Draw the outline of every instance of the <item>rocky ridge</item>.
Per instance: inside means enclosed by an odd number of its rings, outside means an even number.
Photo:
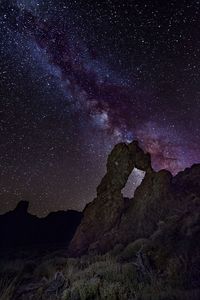
[[[90,203],[86,207],[83,212],[84,216],[69,246],[69,253],[74,256],[78,256],[92,251],[103,253],[110,250],[118,243],[125,245],[140,238],[150,238],[159,228],[158,224],[168,222],[166,226],[172,226],[169,220],[173,219],[177,222],[174,226],[179,223],[185,224],[185,231],[189,231],[193,232],[194,225],[199,235],[199,225],[200,209],[200,165],[198,164],[191,167],[173,177],[171,173],[165,169],[158,172],[154,171],[151,165],[151,158],[149,153],[145,153],[139,146],[137,140],[129,144],[121,143],[116,145],[110,154],[107,161],[107,171],[100,184],[97,188],[97,197]],[[145,172],[145,176],[141,184],[136,190],[133,198],[128,200],[123,197],[122,190],[126,184],[129,176],[135,167]],[[194,224],[187,219],[195,220]]]

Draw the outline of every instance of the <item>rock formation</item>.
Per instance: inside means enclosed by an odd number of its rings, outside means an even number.
[[[194,205],[194,201],[198,202],[198,208],[200,196],[200,165],[195,165],[173,177],[169,171],[163,170],[156,172],[152,169],[150,155],[142,150],[136,141],[129,144],[121,143],[115,146],[108,158],[107,163],[107,172],[97,189],[97,196],[92,202],[88,204],[84,210],[84,216],[69,246],[69,253],[76,256],[81,255],[89,251],[105,252],[109,250],[118,243],[128,244],[130,242],[139,238],[149,238],[157,229],[159,222],[188,209],[189,206]],[[136,189],[134,197],[128,200],[124,198],[121,191],[124,187],[127,181],[129,176],[134,168],[145,171],[145,176],[140,186]]]

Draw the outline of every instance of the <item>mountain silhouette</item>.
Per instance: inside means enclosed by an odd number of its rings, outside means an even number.
[[[43,218],[39,218],[33,215],[28,212],[29,202],[27,201],[21,201],[13,211],[8,212],[3,215],[0,215],[0,249],[5,248],[25,246],[42,245],[58,245],[60,244],[67,245],[72,238],[74,233],[82,218],[82,213],[74,210],[53,212],[47,216]]]

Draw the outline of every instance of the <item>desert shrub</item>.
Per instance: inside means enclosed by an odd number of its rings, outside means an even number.
[[[130,260],[136,257],[138,251],[139,251],[145,246],[148,244],[148,240],[146,239],[138,239],[133,242],[127,245],[125,249],[123,251],[121,255],[122,257],[122,259],[126,260]]]
[[[100,277],[104,279],[104,280],[112,282],[117,281],[121,278],[121,265],[113,260],[109,260],[107,261],[98,262],[96,263],[91,265],[88,269],[92,271],[94,277],[95,275]]]
[[[66,264],[64,269],[63,270],[64,273],[66,277],[67,278],[71,280],[73,280],[75,274],[77,274],[77,273],[80,269],[80,264],[79,259],[70,258],[67,260],[67,264]]]
[[[71,291],[69,289],[65,289],[67,290],[64,290],[62,295],[61,300],[71,300]]]
[[[172,300],[175,298],[169,298],[169,296],[170,292],[167,287],[167,286],[163,284],[162,280],[158,280],[152,280],[149,284],[141,283],[138,285],[138,289],[136,292],[136,300]],[[168,298],[166,298],[167,296]]]
[[[125,285],[131,286],[131,288],[136,285],[137,285],[137,271],[136,267],[132,264],[131,263],[127,263],[122,266],[122,279]]]
[[[122,275],[121,265],[116,263],[115,264],[111,264],[105,267],[105,268],[102,273],[102,277],[107,281],[111,282],[115,282],[121,280],[121,273]]]
[[[153,248],[149,251],[149,255],[155,266],[155,268],[161,272],[165,271],[167,267],[169,257],[169,253],[167,249],[163,247],[161,248],[155,248],[151,247]]]
[[[80,297],[81,300],[89,300],[98,299],[99,291],[99,285],[100,283],[98,278],[91,278],[91,279],[86,281],[83,279],[78,281],[74,283],[74,286],[78,289]]]
[[[3,300],[12,300],[12,296],[14,292],[16,284],[17,279],[16,277],[11,279],[7,277],[7,274],[3,275],[5,276],[1,276],[0,283],[0,299]]]
[[[82,270],[86,268],[90,265],[90,260],[88,256],[87,255],[83,255],[82,257],[81,255],[80,262],[80,269]]]
[[[119,244],[115,245],[115,247],[110,251],[110,255],[115,257],[119,255],[123,250],[124,249],[124,245],[122,244]]]
[[[98,262],[108,261],[108,262],[112,259],[114,258],[109,254],[111,253],[107,253],[103,255],[91,255],[93,256],[87,255],[86,257],[86,254],[82,260],[82,256],[80,259],[80,264],[82,261],[82,263],[84,262],[88,264],[86,265],[90,265]]]
[[[54,257],[56,258],[52,259],[53,265],[57,267],[58,268],[63,268],[67,265],[68,259],[63,257]]]
[[[79,259],[77,258],[78,259],[74,258],[68,258],[67,261],[67,267],[69,265],[73,266],[77,266],[75,267],[79,266]]]
[[[56,272],[57,270],[55,266],[54,265],[51,260],[49,261],[47,261],[49,260],[45,261],[38,266],[34,271],[34,275],[36,278],[40,278],[45,277],[49,279],[53,277],[53,276]]]
[[[99,258],[97,255],[97,261],[93,261],[95,262],[89,264],[85,269],[77,269],[73,277],[74,280],[78,280],[82,278],[90,280],[88,279],[92,278],[96,276],[103,277],[105,276],[108,277],[110,276],[108,275],[113,276],[109,273],[113,273],[113,274],[119,272],[119,264],[117,264],[115,260],[110,256],[107,255],[102,257],[102,260],[99,260]]]
[[[120,300],[131,299],[131,297],[129,293],[125,288],[121,282],[116,282],[112,283],[104,282],[100,289],[100,299],[105,300]]]
[[[78,265],[78,259],[68,259],[64,257],[57,257],[59,256],[52,258],[54,257],[49,258],[49,256],[48,256],[43,259],[43,260],[39,265],[39,266],[35,268],[34,273],[35,276],[40,278],[42,277],[51,278],[57,271],[61,271],[65,273],[68,269],[68,267]]]
[[[140,291],[136,293],[134,300],[199,300],[200,298],[200,290],[184,290],[174,289],[167,285],[166,285],[164,281],[159,283],[161,284],[159,288],[153,284],[149,285],[145,285]]]
[[[76,286],[72,288],[70,293],[70,297],[69,300],[81,300],[79,290],[77,286]]]
[[[170,258],[168,261],[167,267],[166,269],[166,273],[169,284],[173,287],[180,287],[184,286],[184,284],[186,277],[187,273],[186,275],[187,270],[186,263],[184,260],[177,256],[176,257]]]

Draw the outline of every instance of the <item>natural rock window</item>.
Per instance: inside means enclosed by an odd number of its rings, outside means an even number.
[[[145,174],[147,172],[138,169],[136,168],[135,167],[129,177],[125,187],[123,188],[122,192],[124,197],[132,198],[137,187],[141,185],[143,178],[144,180]]]

